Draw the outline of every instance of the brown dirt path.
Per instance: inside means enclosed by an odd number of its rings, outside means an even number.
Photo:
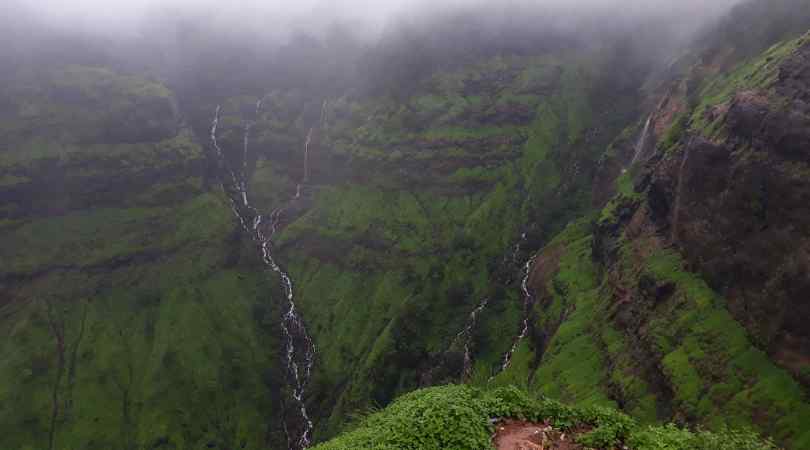
[[[572,436],[555,429],[546,423],[538,423],[509,420],[496,424],[496,432],[493,438],[493,444],[497,450],[579,450],[585,448],[575,443]]]

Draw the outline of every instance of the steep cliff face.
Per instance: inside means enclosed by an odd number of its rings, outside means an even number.
[[[807,331],[802,319],[810,312],[805,293],[808,286],[808,230],[803,225],[810,217],[807,201],[810,195],[807,176],[810,135],[808,104],[810,93],[810,40],[804,38],[772,49],[750,69],[740,69],[729,78],[739,77],[740,81],[729,91],[734,79],[723,79],[708,87],[703,95],[712,97],[698,105],[691,118],[694,125],[656,166],[647,179],[652,197],[652,220],[669,234],[690,265],[700,272],[711,286],[727,298],[731,312],[752,334],[760,346],[800,374],[806,367],[810,350]]]
[[[119,74],[104,67],[67,66],[54,69],[21,71],[5,84],[1,95],[5,100],[0,110],[3,137],[0,164],[0,198],[3,204],[2,220],[9,225],[28,218],[63,214],[78,210],[120,204],[122,191],[137,199],[137,193],[152,191],[143,196],[143,205],[152,200],[148,197],[162,187],[166,196],[172,196],[172,187],[164,184],[180,171],[187,176],[174,182],[192,186],[196,183],[198,193],[204,158],[189,129],[182,127],[170,92],[162,84],[139,77]],[[184,192],[181,185],[173,190],[176,195]]]
[[[280,291],[257,268],[253,251],[244,256],[224,194],[204,187],[206,153],[176,111],[172,93],[161,84],[139,76],[121,74],[105,68],[69,66],[47,71],[33,71],[4,85],[0,141],[0,230],[0,421],[1,447],[11,449],[119,448],[198,448],[208,445],[264,447],[282,442],[280,391],[284,376],[277,371],[279,306],[271,300]]]
[[[810,418],[807,396],[808,357],[805,328],[807,272],[807,200],[807,96],[810,41],[807,36],[780,44],[728,71],[691,71],[690,78],[675,85],[650,118],[636,142],[637,164],[617,179],[617,194],[597,216],[570,227],[541,252],[531,283],[538,296],[535,348],[537,371],[528,371],[528,382],[545,392],[580,403],[615,403],[644,420],[674,419],[683,423],[753,425],[793,448],[806,448],[810,443],[805,424]]]
[[[275,230],[271,251],[291,277],[300,309],[317,348],[313,375],[303,397],[315,420],[317,439],[337,433],[352,413],[423,385],[474,378],[482,382],[498,371],[525,318],[518,273],[533,248],[591,205],[589,180],[607,140],[635,116],[635,91],[614,89],[591,53],[484,58],[442,70],[420,81],[407,98],[376,94],[324,96],[297,90],[276,90],[264,95],[185,102],[195,115],[192,134],[169,88],[149,79],[93,67],[59,67],[10,84],[3,97],[3,201],[2,275],[4,334],[2,376],[3,443],[10,448],[67,448],[92,442],[102,448],[283,447],[284,431],[296,433],[299,423],[285,421],[293,402],[285,378],[280,323],[283,292],[277,278],[261,271],[256,244],[240,227],[241,196],[231,205],[227,196],[247,187],[251,203]],[[455,338],[481,300],[492,297],[465,344]],[[221,162],[208,136],[215,109]],[[465,346],[471,367],[462,368]]]
[[[394,88],[386,91],[387,70],[378,68],[373,89],[352,88],[342,60],[340,81],[325,87],[334,72],[316,72],[331,48],[307,41],[304,52],[291,43],[284,82],[268,81],[261,61],[240,72],[232,68],[240,46],[227,44],[226,64],[206,52],[200,76],[172,89],[148,77],[105,68],[56,63],[30,72],[4,72],[0,109],[0,447],[14,449],[121,448],[286,448],[305,433],[301,405],[309,411],[316,443],[343,431],[354,415],[420,387],[460,381],[482,388],[515,385],[580,406],[617,406],[643,425],[668,421],[710,427],[753,426],[792,449],[810,448],[810,336],[807,331],[810,201],[810,43],[804,38],[768,46],[807,24],[806,11],[790,15],[798,0],[776,0],[742,8],[667,73],[662,89],[641,89],[652,67],[622,45],[555,40],[470,51],[450,61],[442,44],[426,62],[403,50]],[[474,407],[478,449],[489,431],[477,388],[435,390],[447,407]],[[300,365],[306,381],[290,383],[291,362],[303,363],[301,344],[314,344],[314,365]],[[303,332],[285,341],[290,291]],[[378,442],[361,431],[329,448]],[[668,428],[675,441],[694,438]],[[475,399],[454,404],[455,392]]]
[[[541,242],[591,205],[589,181],[607,141],[635,115],[634,91],[620,91],[598,71],[593,53],[576,56],[552,54],[488,58],[435,73],[419,82],[410,95],[401,99],[385,95],[347,95],[335,98],[276,92],[263,96],[261,112],[251,127],[251,148],[246,157],[251,195],[261,210],[281,212],[275,248],[296,284],[300,307],[318,349],[307,401],[315,414],[319,438],[339,431],[352,411],[388,402],[396,395],[423,385],[473,378],[483,382],[499,370],[506,353],[521,330],[524,302],[517,273]],[[243,164],[242,130],[258,98],[230,98],[223,111],[220,144],[234,168]],[[470,333],[468,370],[464,370],[464,344],[456,338],[474,309],[489,298]]]

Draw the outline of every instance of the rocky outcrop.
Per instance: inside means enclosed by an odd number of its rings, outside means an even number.
[[[806,294],[810,285],[810,213],[810,60],[810,42],[805,42],[780,65],[774,82],[760,89],[737,92],[726,102],[708,111],[711,121],[721,123],[724,130],[712,137],[695,132],[682,140],[679,150],[653,165],[644,186],[650,193],[650,218],[681,251],[692,267],[704,275],[710,285],[728,299],[730,309],[762,346],[787,366],[798,370],[810,355],[810,333],[803,318],[810,317],[810,306]]]
[[[806,293],[810,285],[810,231],[805,224],[810,223],[810,118],[808,110],[810,40],[806,38],[784,43],[728,72],[694,69],[686,80],[675,82],[649,118],[615,140],[597,175],[597,185],[605,186],[614,178],[610,193],[616,193],[597,217],[570,226],[542,251],[538,260],[550,262],[529,279],[538,297],[534,338],[536,368],[528,380],[543,392],[563,396],[571,402],[603,398],[640,417],[715,427],[719,419],[749,423],[788,448],[806,448],[809,436],[804,425],[810,415],[807,394],[810,359],[806,318],[810,316]],[[649,133],[651,141],[633,166],[629,164],[635,141],[638,154],[640,135]],[[569,380],[587,372],[589,379]]]

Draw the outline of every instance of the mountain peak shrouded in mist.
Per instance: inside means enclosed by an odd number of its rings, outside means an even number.
[[[289,1],[139,0],[112,2],[97,0],[17,0],[3,5],[9,45],[0,51],[20,60],[53,66],[72,59],[87,64],[114,65],[124,70],[147,71],[176,86],[205,82],[207,72],[225,71],[222,76],[242,78],[241,86],[259,89],[261,84],[307,86],[323,90],[334,84],[339,89],[350,85],[361,91],[375,91],[397,80],[422,76],[439,67],[448,67],[486,54],[539,53],[566,47],[605,47],[607,56],[620,47],[634,55],[630,58],[648,65],[671,59],[698,31],[722,16],[737,0],[706,1],[592,0],[573,3],[561,0],[488,2],[475,0],[417,1],[321,0]]]
[[[805,327],[810,313],[810,206],[810,33],[810,0],[130,0],[0,0],[0,355],[0,450],[146,449],[155,450],[387,450],[555,448],[613,450],[775,450],[767,436],[788,450],[810,450],[810,331]]]
[[[465,12],[479,15],[486,18],[484,25],[492,27],[529,27],[538,25],[537,19],[544,25],[572,31],[586,31],[584,25],[601,23],[604,28],[638,27],[647,19],[655,21],[665,18],[687,31],[695,29],[729,8],[736,0],[720,0],[709,2],[698,0],[679,1],[661,0],[592,0],[573,2],[554,0],[489,2],[478,0],[409,1],[403,0],[348,0],[336,1],[318,0],[282,1],[238,0],[226,2],[211,0],[134,0],[115,2],[96,0],[19,0],[5,5],[6,18],[14,17],[13,10],[26,9],[48,27],[113,36],[139,36],[154,21],[166,16],[177,18],[187,17],[197,21],[212,32],[236,30],[266,38],[283,39],[295,31],[303,31],[321,37],[334,22],[349,24],[364,37],[373,39],[386,29],[403,22],[415,24],[433,21],[438,17]]]

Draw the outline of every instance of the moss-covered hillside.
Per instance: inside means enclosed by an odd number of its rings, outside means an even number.
[[[251,196],[263,212],[284,207],[280,234],[274,242],[296,285],[297,300],[317,346],[315,373],[307,394],[310,407],[318,415],[318,437],[330,436],[342,428],[350,414],[371,405],[388,403],[394,396],[422,385],[461,378],[461,349],[451,345],[473,308],[488,296],[492,299],[479,325],[472,378],[485,379],[494,374],[520,328],[523,312],[517,273],[534,248],[592,205],[590,180],[608,140],[634,116],[634,101],[605,87],[606,80],[597,71],[593,54],[558,56],[496,57],[437,72],[421,82],[409,97],[353,96],[310,98],[299,92],[274,92],[264,97],[259,115],[254,118],[257,98],[237,97],[224,103],[220,140],[232,167],[241,165],[244,124],[252,122],[248,160]],[[299,182],[303,184],[301,197],[288,204]]]
[[[0,220],[0,408],[0,447],[7,449],[86,449],[197,448],[213,445],[259,449],[284,441],[279,426],[281,374],[276,372],[278,353],[276,287],[253,263],[253,251],[244,253],[224,194],[204,187],[205,151],[174,110],[172,93],[160,83],[100,68],[71,66],[32,78],[23,77],[3,90],[8,99],[0,121],[0,195],[3,199]]]
[[[162,70],[157,58],[96,65],[24,62],[0,73],[0,450],[153,449],[298,449],[312,419],[316,449],[491,449],[495,422],[528,420],[574,437],[579,448],[680,449],[772,449],[757,433],[788,449],[810,449],[810,312],[806,294],[810,288],[810,37],[795,34],[810,27],[806,13],[789,15],[802,0],[753,1],[740,7],[671,66],[659,67],[664,55],[640,55],[636,43],[620,30],[605,32],[605,41],[585,42],[550,29],[543,41],[512,42],[519,33],[477,48],[432,43],[444,33],[369,50],[359,44],[342,54],[313,38],[297,37],[270,57],[233,37],[216,44],[204,34],[205,52],[184,54]],[[315,352],[311,375],[299,344],[311,337]],[[197,44],[193,23],[187,23],[175,45]],[[291,65],[277,70],[262,66],[272,57]],[[290,379],[307,381],[291,390]],[[295,334],[284,328],[295,318]]]
[[[738,64],[732,71],[687,81],[700,87],[686,92],[678,82],[650,119],[657,144],[644,151],[639,163],[617,179],[617,194],[600,213],[573,223],[540,252],[531,282],[537,295],[534,318],[535,339],[525,344],[520,361],[501,377],[571,403],[616,405],[643,422],[670,420],[712,428],[753,426],[791,448],[810,448],[806,345],[806,301],[796,289],[806,284],[806,233],[795,226],[806,221],[806,204],[797,199],[806,196],[806,162],[796,152],[806,152],[806,105],[808,36],[778,44],[762,54]]]

